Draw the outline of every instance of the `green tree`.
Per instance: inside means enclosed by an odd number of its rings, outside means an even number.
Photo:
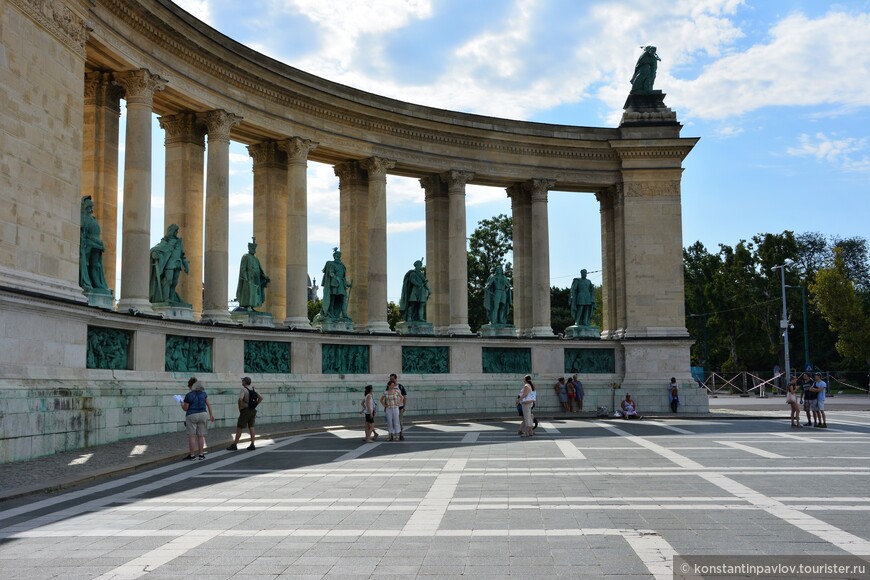
[[[309,321],[313,321],[315,316],[321,312],[322,302],[319,298],[314,300],[309,300],[307,304],[307,309],[308,317]]]
[[[469,289],[468,306],[469,324],[472,331],[477,331],[487,320],[484,308],[484,287],[487,280],[494,272],[497,265],[502,265],[505,275],[511,280],[513,273],[511,263],[507,261],[507,255],[512,252],[512,219],[503,213],[492,218],[480,221],[469,239],[469,249],[467,253],[468,281]]]
[[[870,365],[870,309],[867,301],[856,289],[856,284],[849,276],[849,268],[845,260],[846,250],[839,246],[834,248],[834,263],[832,267],[819,269],[816,273],[815,280],[811,285],[812,300],[837,336],[836,349],[844,358],[853,360],[863,365]]]
[[[401,313],[398,304],[392,301],[389,301],[387,311],[388,322],[390,329],[394,331],[397,323],[401,321]]]

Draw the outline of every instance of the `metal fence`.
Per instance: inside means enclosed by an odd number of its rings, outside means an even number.
[[[719,372],[707,372],[705,380],[696,379],[701,387],[705,388],[709,394],[735,394],[747,396],[754,395],[762,397],[772,394],[784,394],[788,379],[785,373],[774,374],[755,371],[742,371],[733,373]],[[817,371],[822,373],[823,379],[828,385],[828,394],[832,395],[846,392],[853,393],[861,393],[870,395],[868,384],[870,376],[862,372],[827,372]]]

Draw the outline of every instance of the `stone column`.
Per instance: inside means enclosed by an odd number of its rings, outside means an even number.
[[[95,205],[95,216],[101,228],[101,238],[105,247],[103,254],[103,269],[110,288],[116,287],[118,199],[119,128],[120,102],[124,90],[114,82],[110,72],[96,71],[85,74],[83,129],[82,195],[91,195]]]
[[[307,216],[307,155],[317,147],[317,143],[298,137],[294,137],[278,143],[278,147],[287,154],[287,213],[286,225],[287,231],[286,254],[286,316],[283,326],[293,329],[311,329],[307,308],[308,253]]]
[[[600,205],[601,248],[602,258],[602,321],[601,338],[608,339],[615,338],[617,326],[616,317],[616,291],[617,287],[614,282],[616,267],[614,205],[614,199],[616,195],[616,187],[605,189],[594,194]]]
[[[205,149],[204,138],[205,128],[197,119],[195,113],[186,112],[170,116],[162,116],[158,120],[165,133],[165,170],[164,223],[166,227],[174,223],[178,225],[184,241],[184,250],[190,265],[189,274],[180,276],[177,288],[179,295],[192,305],[195,320],[201,316],[202,308],[203,263],[204,155]]]
[[[272,313],[275,324],[281,324],[286,316],[287,213],[287,156],[273,140],[248,146],[249,155],[253,158],[254,236],[258,245],[257,254],[270,281],[265,293],[265,302],[260,309]]]
[[[442,174],[442,178],[446,183],[449,201],[448,236],[449,303],[450,321],[448,333],[455,335],[466,335],[471,334],[468,322],[468,290],[465,188],[466,183],[472,179],[475,174],[465,171],[451,170]]]
[[[365,328],[368,318],[369,222],[369,177],[358,160],[350,160],[334,165],[335,175],[339,177],[340,206],[339,245],[342,252],[342,259],[347,269],[347,280],[352,283],[351,298],[348,303],[348,314],[354,322],[356,328]]]
[[[386,172],[395,166],[396,161],[375,157],[371,157],[361,161],[360,165],[368,172],[368,186],[369,216],[368,239],[369,260],[368,269],[368,309],[366,328],[367,332],[391,333],[387,317],[387,235],[386,228],[387,222],[386,199]]]
[[[551,324],[550,293],[549,236],[547,199],[549,189],[555,184],[555,180],[539,179],[532,179],[527,184],[531,200],[531,254],[532,320],[531,337],[541,337],[554,336]]]
[[[124,89],[127,103],[122,230],[122,273],[121,296],[118,306],[119,310],[135,309],[150,313],[149,285],[150,228],[151,210],[151,114],[154,94],[165,87],[167,81],[145,69],[118,73],[116,80]]]
[[[229,188],[228,184],[230,131],[242,118],[222,110],[211,110],[200,115],[201,121],[206,125],[208,136],[206,191],[206,210],[205,233],[203,320],[227,323],[231,321],[228,308],[228,243],[229,221]]]
[[[529,192],[523,183],[516,183],[507,188],[507,194],[511,200],[512,216],[513,254],[513,286],[514,298],[513,302],[514,320],[517,336],[522,337],[528,336],[531,331],[531,306],[532,300],[530,268],[530,255],[531,243],[529,237],[531,229],[531,201]]]
[[[612,296],[614,297],[615,325],[611,338],[620,339],[624,337],[627,323],[626,298],[626,283],[627,277],[625,251],[624,190],[623,184],[619,184],[614,188],[613,205],[614,252],[614,266],[613,283],[615,287]]]
[[[420,179],[420,185],[424,188],[426,215],[426,272],[432,294],[427,307],[428,322],[432,322],[436,335],[446,335],[449,327],[449,315],[448,228],[449,199],[445,184],[440,175],[434,174]]]

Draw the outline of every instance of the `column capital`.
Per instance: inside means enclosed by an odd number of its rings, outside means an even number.
[[[546,202],[548,197],[548,192],[555,184],[557,180],[551,179],[534,178],[529,180],[524,184],[530,195],[532,201],[541,201]]]
[[[124,89],[125,94],[125,98],[129,104],[141,104],[151,106],[153,99],[155,93],[164,89],[168,81],[146,69],[137,69],[139,70],[126,71],[115,74],[115,81]]]
[[[310,151],[316,149],[319,144],[313,141],[299,137],[292,137],[286,140],[277,142],[279,149],[287,153],[288,158],[288,162],[295,163],[303,163],[307,162],[307,157]]]
[[[179,114],[158,117],[159,126],[166,132],[165,143],[167,146],[180,143],[187,143],[204,146],[203,138],[205,133],[205,127],[197,118],[196,114],[192,112],[177,113]]]
[[[438,197],[443,197],[447,196],[446,185],[439,174],[430,174],[419,179],[420,186],[424,189],[424,196],[426,200]]]
[[[620,203],[623,191],[623,187],[622,183],[618,183],[604,189],[598,191],[594,194],[602,209],[611,208]]]
[[[472,172],[460,170],[449,170],[440,174],[441,178],[447,186],[449,193],[464,193],[465,185],[474,178],[474,173]]]
[[[277,142],[273,141],[265,141],[247,146],[248,154],[253,160],[253,164],[255,168],[264,167],[272,167],[285,166],[287,163],[287,156],[279,147]]]
[[[122,88],[114,80],[111,72],[101,71],[93,71],[85,74],[84,91],[84,104],[87,106],[93,106],[104,107],[120,115],[120,100],[124,92]]]
[[[386,171],[396,166],[396,161],[378,157],[370,157],[359,161],[359,165],[368,172],[370,180],[376,179],[379,180],[386,180]]]
[[[334,174],[340,179],[340,187],[344,187],[355,183],[362,184],[367,182],[367,176],[357,160],[347,160],[333,166]]]
[[[217,109],[204,112],[198,114],[199,120],[206,125],[209,142],[217,141],[226,142],[230,142],[230,132],[232,128],[243,120],[243,117],[221,110]]]

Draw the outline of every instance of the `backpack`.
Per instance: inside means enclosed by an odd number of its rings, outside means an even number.
[[[249,387],[245,386],[248,392],[248,409],[256,409],[259,403],[260,397],[256,391],[253,387]]]

